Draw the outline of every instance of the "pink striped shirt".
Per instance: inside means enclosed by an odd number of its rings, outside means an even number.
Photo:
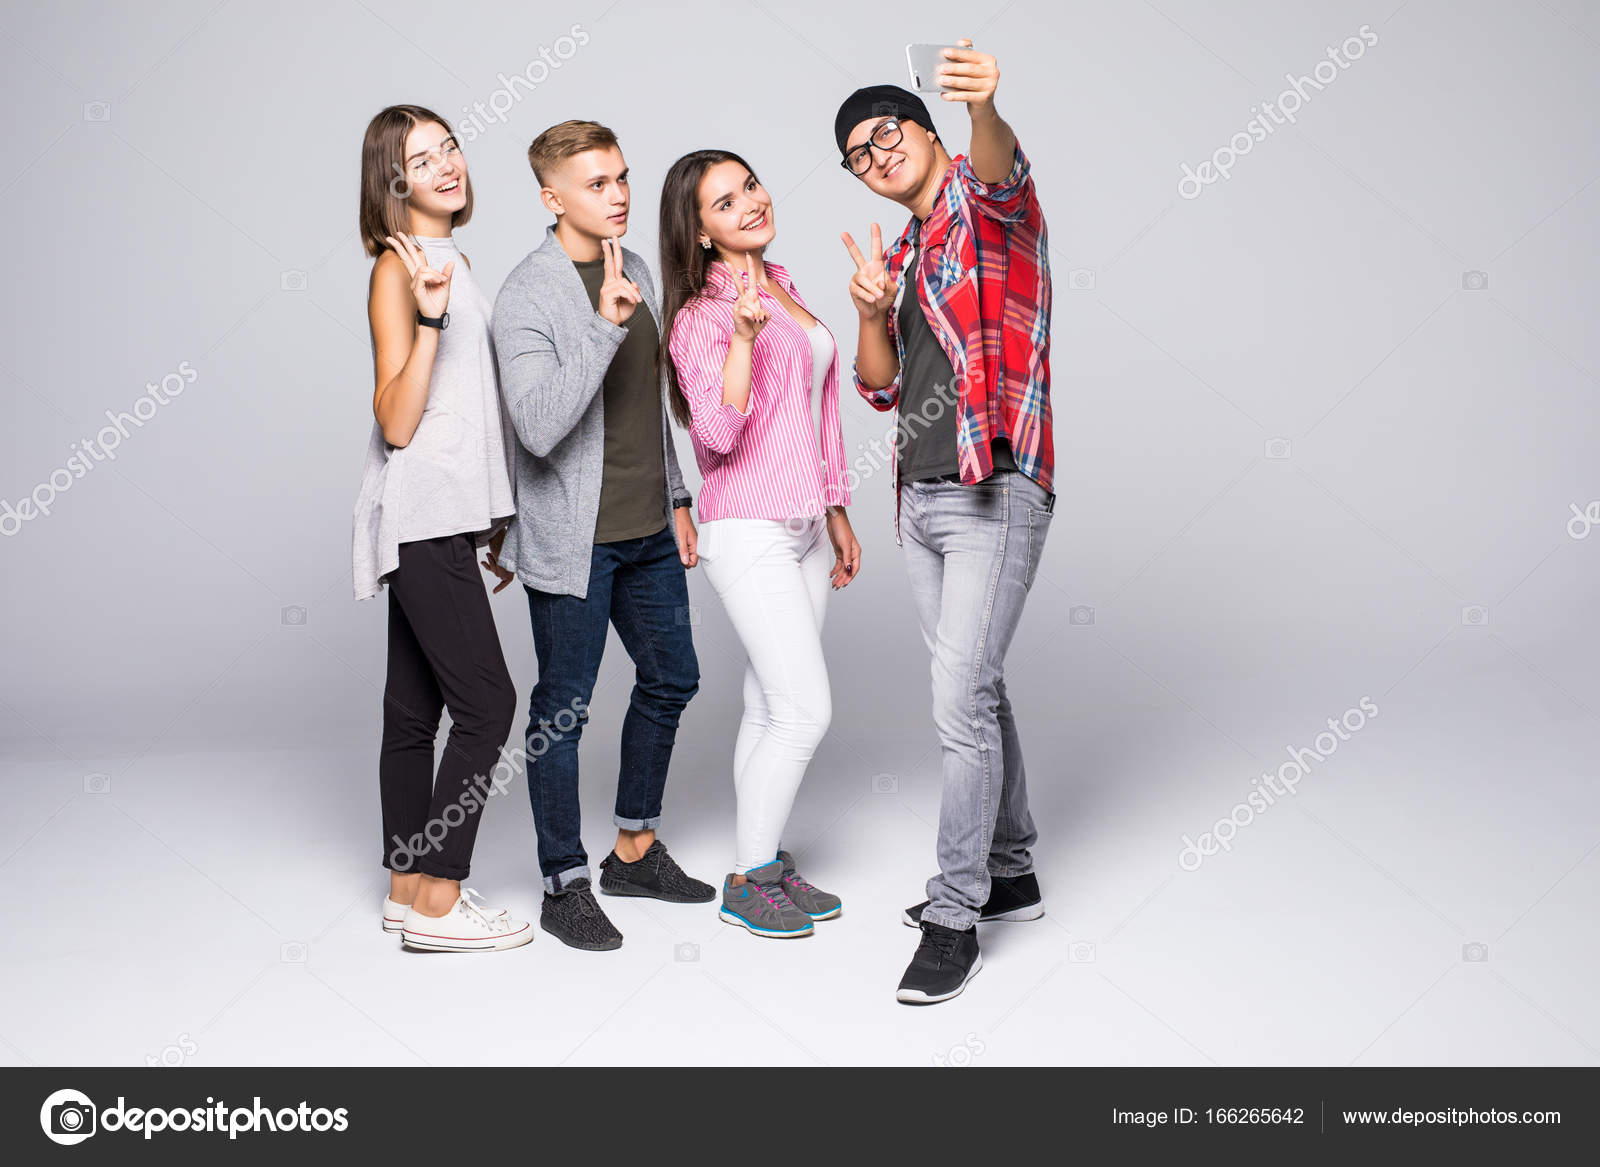
[[[850,502],[838,404],[840,368],[837,346],[822,388],[820,450],[812,410],[812,347],[806,331],[769,291],[757,292],[770,316],[753,345],[751,390],[745,414],[723,401],[723,370],[733,335],[734,282],[723,263],[715,261],[709,268],[705,293],[684,305],[673,324],[668,348],[692,416],[691,440],[703,483],[697,503],[700,521],[734,517],[783,520],[823,514],[827,506],[847,506]],[[807,307],[784,267],[768,261],[764,270],[803,308]]]

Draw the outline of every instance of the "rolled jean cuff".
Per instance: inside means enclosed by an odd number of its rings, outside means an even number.
[[[924,909],[920,917],[921,921],[946,927],[958,931],[965,931],[977,923],[978,912],[959,913],[939,912],[931,905]]]
[[[1007,870],[1003,866],[998,868],[990,867],[989,872],[991,877],[998,877],[1013,879],[1032,873],[1034,869],[1033,863],[1029,862],[1021,865],[1016,870]]]
[[[661,815],[657,815],[646,819],[632,819],[613,814],[613,823],[620,829],[635,831],[649,830],[653,831],[658,828],[661,822]]]
[[[568,887],[579,878],[592,881],[590,870],[587,864],[558,873],[554,876],[546,876],[543,880],[545,891],[550,894],[557,894]]]

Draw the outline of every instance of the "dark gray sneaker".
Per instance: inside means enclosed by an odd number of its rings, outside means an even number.
[[[681,869],[658,838],[653,842],[640,859],[632,863],[622,861],[614,849],[600,864],[599,889],[603,894],[647,897],[673,903],[702,903],[712,901],[717,895],[713,886],[689,876]]]
[[[810,917],[790,900],[781,882],[783,874],[781,861],[776,860],[748,872],[744,883],[735,885],[731,874],[725,880],[719,917],[725,922],[742,926],[755,935],[774,938],[790,938],[811,935],[815,929]]]
[[[837,918],[842,912],[842,902],[839,897],[816,888],[798,875],[792,854],[780,849],[776,857],[782,865],[781,885],[793,904],[815,921]]]
[[[611,923],[600,906],[587,878],[577,878],[558,894],[545,893],[541,914],[540,927],[568,946],[587,951],[607,951],[619,948],[623,941],[622,935]]]

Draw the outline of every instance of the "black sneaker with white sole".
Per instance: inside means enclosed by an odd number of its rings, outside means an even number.
[[[1016,877],[992,876],[990,894],[979,915],[979,922],[1029,921],[1045,915],[1036,874],[1030,872]],[[922,914],[930,901],[924,901],[903,911],[902,920],[908,927],[919,927]]]
[[[898,987],[895,1000],[908,1004],[930,1004],[945,1001],[960,994],[969,980],[981,969],[982,963],[975,925],[962,932],[930,922],[920,924],[921,941]]]
[[[622,935],[612,924],[600,906],[587,878],[577,878],[558,894],[545,893],[539,926],[568,946],[587,951],[607,951],[619,948],[623,941]]]

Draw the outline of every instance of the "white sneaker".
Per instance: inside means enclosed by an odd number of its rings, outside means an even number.
[[[398,904],[386,895],[383,900],[382,909],[382,926],[384,931],[390,933],[399,933],[403,930],[404,918],[409,909],[409,905]],[[492,918],[506,915],[506,909],[479,905],[484,914]],[[479,895],[474,889],[466,888],[466,894],[475,897]]]
[[[492,917],[480,906],[472,902],[473,891],[464,888],[456,902],[444,917],[437,918],[421,915],[414,907],[407,909],[402,926],[403,945],[415,949],[450,952],[483,951],[509,949],[529,943],[534,935],[530,924],[504,914]]]

